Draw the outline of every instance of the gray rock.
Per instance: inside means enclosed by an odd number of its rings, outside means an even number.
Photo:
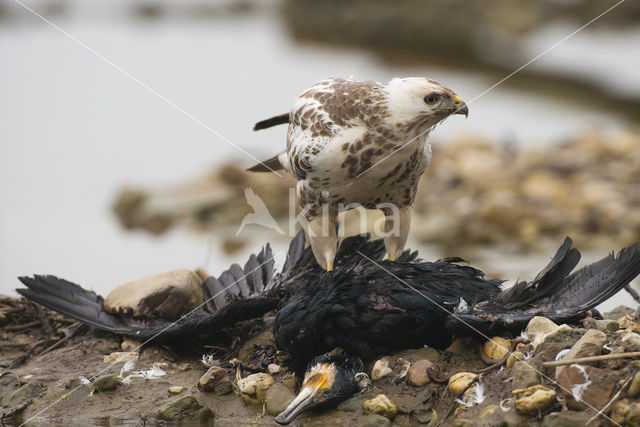
[[[222,395],[230,393],[232,390],[232,381],[229,377],[226,370],[224,368],[213,366],[198,380],[198,387],[205,392],[213,392],[218,395]]]
[[[513,389],[524,389],[534,385],[540,384],[541,382],[539,374],[535,367],[531,365],[530,361],[517,361],[513,366]]]
[[[295,399],[296,395],[288,386],[282,383],[276,383],[266,391],[266,410],[269,415],[276,416],[286,409],[289,404]]]
[[[594,329],[589,329],[571,348],[569,352],[565,355],[564,359],[568,360],[585,357],[600,355],[602,351],[602,347],[606,344],[607,340],[606,334],[604,332]],[[556,368],[556,378],[559,374],[566,366],[560,366]]]
[[[628,352],[635,352],[640,351],[640,335],[636,333],[630,332],[625,334],[622,338],[621,342],[622,344]]]
[[[565,411],[561,412],[554,412],[547,415],[543,418],[542,427],[582,427],[586,425],[587,421],[591,418],[591,414],[583,412],[569,411]],[[592,423],[592,427],[598,425],[597,423]]]
[[[619,305],[612,310],[603,314],[603,319],[611,319],[616,320],[624,316],[628,315],[632,315],[635,313],[635,309],[623,305]]]
[[[614,332],[621,328],[620,327],[618,320],[611,319],[607,319],[601,320],[591,318],[584,322],[584,327],[587,328],[596,329],[600,331],[607,332]]]
[[[543,336],[536,347],[535,354],[542,361],[549,361],[554,360],[557,354],[562,350],[570,348],[580,339],[584,332],[578,329],[574,329],[567,325],[561,325],[551,332]]]
[[[105,375],[97,378],[93,380],[91,384],[93,388],[96,392],[102,392],[114,390],[117,388],[120,383],[120,381],[116,375]]]
[[[409,385],[416,386],[423,386],[431,382],[426,370],[430,368],[434,365],[430,360],[422,359],[417,361],[412,364],[407,373],[406,380]]]
[[[215,415],[215,412],[210,408],[203,405],[193,396],[185,396],[166,406],[158,412],[158,418],[162,420],[169,421],[197,422],[206,423]]]
[[[105,299],[104,306],[106,311],[113,314],[124,313],[131,313],[137,317],[161,317],[170,320],[174,320],[200,305],[203,301],[202,288],[202,280],[196,273],[185,269],[178,269],[139,279],[122,285],[113,290]]]
[[[337,410],[345,412],[356,412],[362,410],[362,404],[363,398],[358,396],[354,396],[342,402],[337,406]]]
[[[363,417],[359,420],[358,427],[385,427],[391,425],[390,420],[385,417],[380,415],[372,414]]]

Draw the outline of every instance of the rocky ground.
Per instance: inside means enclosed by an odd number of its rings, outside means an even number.
[[[227,425],[247,424],[274,425],[273,419],[291,400],[298,385],[293,375],[280,365],[281,357],[273,351],[273,340],[265,320],[245,325],[248,335],[246,339],[234,340],[230,346],[209,348],[210,357],[203,359],[201,354],[179,354],[173,350],[150,345],[140,349],[137,343],[108,334],[100,333],[22,299],[0,299],[0,417],[3,424],[84,424],[154,423],[164,421]],[[459,339],[443,353],[430,348],[406,350],[383,358],[364,368],[373,381],[366,389],[328,412],[304,414],[293,423],[313,425],[506,425],[581,426],[591,420],[590,425],[640,425],[640,354],[630,355],[625,353],[640,351],[640,322],[634,319],[634,310],[621,307],[603,316],[608,320],[589,320],[580,325],[558,327],[546,319],[534,318],[526,330],[529,343],[512,341],[514,352],[506,359],[501,337],[484,345],[482,358],[475,343]],[[548,367],[549,362],[561,359],[565,361],[600,355],[607,359]],[[443,379],[457,373],[447,384],[434,383],[427,374],[428,367]],[[481,374],[463,373],[472,370],[487,368],[497,359],[502,365]],[[601,410],[604,415],[598,417],[595,409]]]

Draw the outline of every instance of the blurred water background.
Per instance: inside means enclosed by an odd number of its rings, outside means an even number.
[[[245,168],[256,162],[236,147],[262,160],[284,147],[284,127],[254,134],[251,129],[255,121],[287,111],[298,92],[328,75],[387,81],[395,76],[427,76],[443,82],[471,103],[469,120],[450,119],[431,135],[434,145],[466,135],[480,136],[497,143],[550,148],[572,136],[590,132],[637,132],[640,104],[639,3],[626,2],[561,44],[504,83],[483,94],[485,90],[616,3],[584,0],[527,2],[363,1],[172,1],[0,0],[0,294],[11,294],[19,275],[50,272],[83,284],[105,295],[114,286],[139,277],[174,268],[202,268],[216,274],[232,262],[241,260],[268,240],[275,240],[276,252],[286,247],[286,240],[258,230],[253,240],[231,255],[222,250],[216,228],[200,234],[178,226],[159,236],[123,229],[112,212],[112,203],[125,184],[161,187],[201,174],[231,160]],[[490,247],[474,264],[491,272],[529,279],[553,254],[516,254]],[[591,261],[618,247],[595,248],[584,257]],[[632,302],[624,291],[609,306]],[[426,257],[441,255],[436,247],[424,247]]]

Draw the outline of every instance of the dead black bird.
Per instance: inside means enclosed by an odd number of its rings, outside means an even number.
[[[269,245],[242,267],[236,264],[216,278],[211,277],[202,284],[206,303],[187,317],[174,322],[162,319],[142,319],[105,313],[101,297],[74,284],[52,276],[20,277],[27,289],[17,289],[20,294],[50,308],[102,329],[144,340],[152,339],[174,346],[209,344],[219,330],[243,320],[258,317],[274,309],[279,309],[272,328],[277,347],[288,355],[288,363],[304,380],[300,395],[276,420],[287,424],[304,409],[333,404],[348,397],[356,390],[354,376],[362,362],[401,349],[426,345],[442,349],[450,344],[452,335],[484,338],[504,332],[519,333],[533,316],[545,316],[559,323],[576,321],[584,317],[587,312],[616,293],[640,273],[640,243],[624,249],[616,257],[612,254],[571,274],[581,257],[568,237],[548,265],[530,282],[521,282],[501,292],[501,280],[486,280],[482,271],[465,265],[460,258],[449,258],[433,262],[419,260],[415,252],[406,251],[394,262],[382,261],[385,251],[383,241],[369,241],[366,236],[350,237],[342,243],[335,271],[324,272],[315,263],[310,249],[304,249],[304,238],[301,233],[291,243],[286,261],[281,271],[276,274]]]

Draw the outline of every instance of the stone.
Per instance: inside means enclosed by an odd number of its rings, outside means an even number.
[[[479,414],[479,419],[484,419],[492,416],[498,412],[499,407],[496,405],[487,405]]]
[[[178,269],[145,277],[122,285],[113,290],[104,301],[104,307],[107,312],[113,314],[132,314],[137,317],[159,317],[170,320],[176,320],[182,315],[194,309],[202,303],[203,299],[201,278],[192,271],[184,269]]]
[[[466,372],[460,372],[452,375],[449,379],[448,383],[448,387],[454,396],[459,396],[476,377],[477,375],[472,373]]]
[[[283,369],[280,365],[273,363],[272,363],[267,366],[267,370],[269,374],[274,375],[279,373],[283,371]]]
[[[640,395],[640,372],[639,370],[634,376],[631,382],[627,391],[627,396],[630,397],[636,397]]]
[[[582,427],[586,425],[587,421],[591,418],[591,414],[582,412],[570,411],[564,411],[560,412],[553,412],[544,416],[542,423],[542,427]],[[597,424],[593,423],[591,424],[594,426]]]
[[[184,389],[184,387],[182,386],[171,386],[173,387],[169,387],[168,392],[171,394],[176,395],[181,393]]]
[[[125,363],[131,361],[138,361],[139,357],[139,353],[135,352],[114,352],[103,357],[103,363],[110,364],[122,362]]]
[[[541,385],[536,385],[523,389],[512,390],[512,394],[514,395],[516,410],[524,414],[531,415],[535,415],[550,408],[556,401],[556,392],[553,390]]]
[[[198,387],[205,392],[213,392],[218,395],[222,395],[230,393],[232,390],[232,382],[224,368],[213,366],[198,380]]]
[[[288,386],[282,383],[276,383],[266,391],[266,399],[265,404],[267,413],[272,416],[276,416],[285,410],[291,402],[295,399],[296,395]]]
[[[93,380],[91,384],[93,388],[96,392],[102,392],[114,390],[117,388],[120,383],[119,378],[115,375],[105,375],[97,378]]]
[[[483,350],[486,356],[491,359],[496,360],[501,360],[509,354],[511,347],[510,341],[504,338],[498,336],[492,338],[484,343]]]
[[[621,328],[618,321],[613,319],[608,319],[600,320],[592,318],[584,321],[584,328],[591,328],[596,329],[600,331],[607,332],[614,332]]]
[[[568,353],[564,357],[565,360],[570,360],[578,358],[600,355],[603,347],[607,341],[607,337],[604,332],[594,329],[589,329],[571,348]],[[555,369],[556,378],[559,374],[566,366],[560,366]]]
[[[372,414],[365,416],[360,419],[358,425],[360,427],[385,427],[391,425],[389,419],[383,416],[375,414]]]
[[[640,333],[640,322],[635,320],[633,315],[628,315],[621,317],[618,321],[621,329],[625,329],[629,332]]]
[[[356,412],[362,409],[362,399],[358,396],[354,396],[342,402],[337,406],[337,410],[345,412]]]
[[[617,402],[614,406],[611,413],[611,417],[614,422],[624,426],[636,426],[640,425],[640,402],[624,398]]]
[[[245,403],[250,404],[263,403],[266,398],[266,392],[275,382],[271,375],[264,373],[255,373],[241,379],[237,382],[238,389],[241,397]]]
[[[608,319],[617,320],[624,316],[628,315],[632,315],[635,313],[635,309],[623,305],[619,305],[610,311],[603,314],[603,319]]]
[[[541,379],[537,369],[533,366],[527,361],[519,361],[514,364],[513,369],[513,389],[524,389],[541,383]]]
[[[416,386],[423,386],[431,382],[426,370],[430,368],[434,365],[431,361],[425,359],[421,359],[413,363],[409,369],[407,373],[406,380],[409,385]]]
[[[393,419],[397,413],[397,407],[385,394],[380,394],[372,399],[364,401],[362,405],[365,414],[374,414],[381,415],[390,419]]]
[[[563,324],[552,331],[539,338],[541,338],[537,346],[534,344],[536,356],[542,361],[550,361],[554,360],[559,352],[565,349],[571,348],[581,337],[583,334],[580,330],[572,328],[569,325]]]
[[[632,332],[628,332],[622,337],[621,342],[627,352],[636,352],[640,351],[640,335]]]
[[[517,361],[522,361],[526,360],[526,357],[522,352],[518,351],[513,351],[509,356],[507,360],[506,365],[507,368],[511,368]]]
[[[526,335],[532,343],[535,343],[538,338],[554,330],[558,327],[555,323],[547,318],[539,316],[536,316],[530,320],[525,330]]]
[[[169,404],[158,412],[158,418],[165,421],[172,421],[208,423],[211,418],[215,416],[215,412],[210,408],[203,405],[193,396],[186,396]]]
[[[120,345],[121,350],[124,352],[138,352],[142,345],[143,344],[139,341],[128,337],[124,337]]]
[[[385,377],[393,372],[389,365],[389,359],[385,357],[378,360],[374,363],[371,374],[371,379],[375,381],[381,379]]]
[[[591,366],[572,364],[567,367],[560,372],[557,377],[557,382],[559,387],[567,402],[567,406],[571,409],[581,410],[590,407],[602,408],[609,400],[618,380],[618,374],[614,371],[596,368]]]

